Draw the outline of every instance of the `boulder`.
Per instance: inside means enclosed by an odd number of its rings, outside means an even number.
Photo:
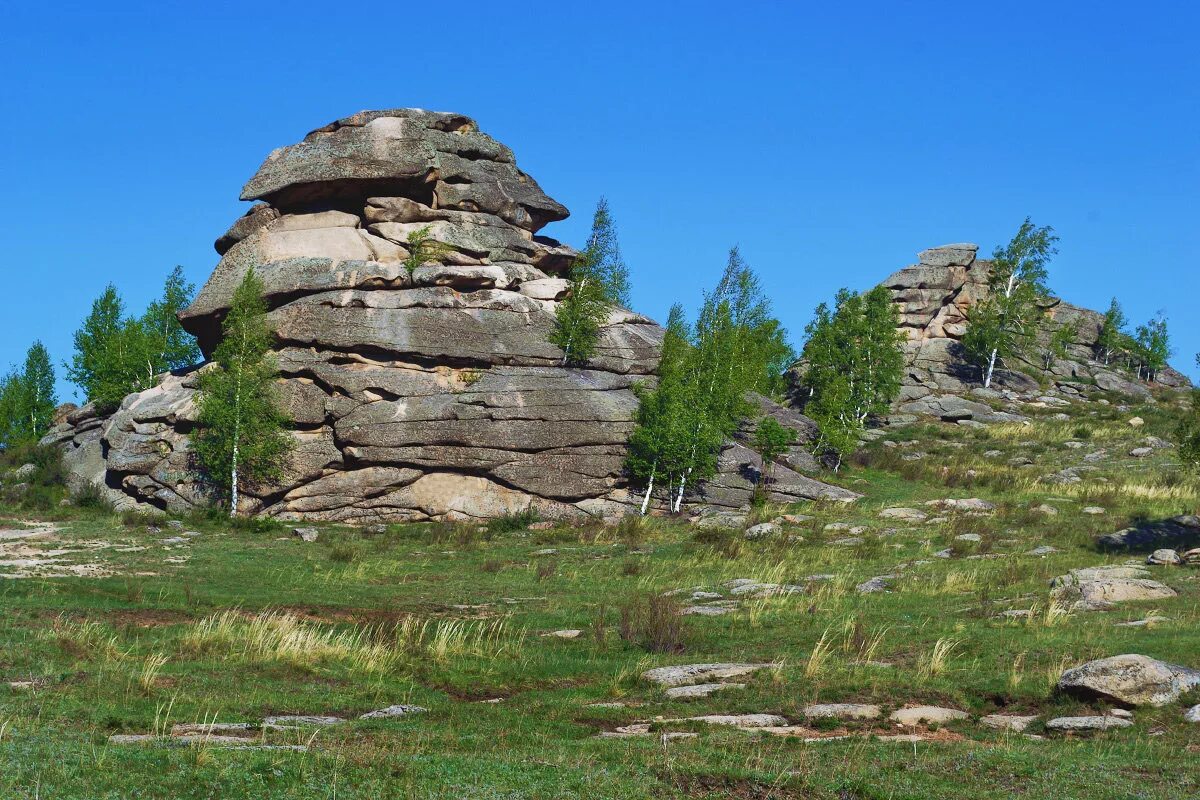
[[[741,677],[771,666],[766,664],[732,663],[706,663],[663,667],[647,670],[642,675],[642,679],[666,688],[717,681],[728,678]]]
[[[1200,686],[1200,671],[1167,663],[1138,654],[1125,654],[1088,662],[1063,673],[1056,685],[1060,691],[1086,697],[1096,697],[1131,706],[1162,706],[1173,702],[1186,692]]]
[[[295,429],[296,448],[280,479],[245,496],[245,510],[281,519],[371,524],[439,519],[478,519],[533,510],[546,519],[621,516],[639,504],[622,466],[638,403],[636,387],[653,385],[664,331],[651,319],[618,307],[603,321],[595,353],[584,368],[564,367],[562,351],[549,341],[576,251],[536,232],[568,213],[518,167],[513,153],[465,116],[412,108],[357,113],[310,132],[302,141],[273,151],[246,185],[241,197],[257,202],[215,242],[221,260],[180,320],[209,356],[217,346],[234,291],[251,268],[263,282],[280,374],[278,397]],[[93,484],[117,510],[186,512],[208,501],[191,464],[189,436],[195,424],[198,369],[162,377],[157,387],[126,398],[117,412],[103,417],[93,408],[63,409],[45,442],[62,448],[73,491]],[[756,395],[752,406],[797,431],[797,444],[779,459],[767,498],[780,504],[819,498],[853,500],[859,495],[802,473],[822,469],[807,451],[816,434],[815,422]],[[694,490],[702,504],[730,510],[750,504],[758,481],[759,459],[747,446],[743,429],[723,449],[717,476]],[[410,271],[410,237],[420,232],[441,246],[438,253]]]

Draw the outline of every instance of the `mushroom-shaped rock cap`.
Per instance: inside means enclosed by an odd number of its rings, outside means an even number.
[[[401,196],[437,208],[493,214],[530,232],[568,216],[567,209],[546,195],[532,178],[518,170],[511,150],[478,130],[477,123],[463,115],[414,109],[395,109],[379,111],[364,111],[312,131],[302,142],[274,150],[242,190],[242,200],[263,200],[284,213],[357,204],[369,196]]]

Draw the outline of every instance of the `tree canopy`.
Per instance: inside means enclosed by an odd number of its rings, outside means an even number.
[[[694,323],[688,324],[681,306],[671,308],[655,388],[639,390],[640,402],[626,467],[633,480],[646,487],[643,503],[643,513],[648,506],[657,482],[666,482],[668,507],[678,512],[688,489],[715,474],[720,449],[751,411],[747,393],[773,394],[783,385],[782,371],[794,360],[794,352],[786,341],[786,332],[774,317],[757,276],[733,247],[717,287],[706,295]]]
[[[801,380],[805,413],[817,422],[821,435],[816,447],[834,455],[839,465],[843,455],[857,446],[858,436],[870,416],[885,414],[900,391],[904,365],[898,312],[890,291],[883,287],[877,287],[863,295],[844,289],[838,291],[832,311],[824,302],[816,308],[813,319],[806,329],[807,339],[802,356],[803,369]]]
[[[223,338],[213,355],[214,364],[201,374],[197,401],[199,412],[192,447],[199,466],[218,497],[228,500],[231,517],[237,515],[242,494],[281,477],[294,441],[288,430],[290,422],[279,408],[275,388],[278,370],[270,351],[273,335],[266,318],[266,305],[263,299],[263,285],[251,269],[235,291],[228,314],[223,322]]]
[[[14,370],[0,380],[0,446],[7,449],[26,442],[37,441],[49,430],[57,403],[55,388],[55,374],[48,351],[41,342],[37,341],[29,349],[22,367]]]
[[[1032,347],[1043,318],[1040,305],[1048,295],[1046,265],[1057,250],[1056,245],[1058,238],[1049,226],[1038,227],[1027,217],[1007,246],[994,250],[988,296],[972,308],[962,343],[970,359],[982,369],[984,387],[990,387],[996,365],[1008,359],[1028,352]]]
[[[569,288],[566,296],[557,306],[555,327],[549,340],[563,350],[563,364],[584,365],[594,355],[602,327],[615,307],[628,306],[630,289],[629,272],[622,258],[614,222],[606,200],[601,198],[594,214],[592,228],[586,246],[573,263],[568,274]]]
[[[160,374],[197,363],[202,358],[194,339],[180,325],[177,316],[190,302],[195,288],[184,279],[182,268],[176,267],[166,279],[162,296],[151,303],[141,317],[126,317],[124,303],[114,285],[109,284],[93,304],[91,311],[74,335],[74,352],[66,376],[83,390],[86,400],[106,409],[116,408],[126,395],[152,387]]]

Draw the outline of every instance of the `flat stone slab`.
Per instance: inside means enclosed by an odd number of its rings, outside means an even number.
[[[667,722],[700,722],[712,725],[728,726],[739,728],[758,728],[786,726],[789,722],[783,717],[776,714],[757,714],[727,715],[705,715],[687,718],[680,720],[667,720]]]
[[[968,718],[968,714],[960,710],[934,706],[916,706],[897,710],[889,716],[890,720],[906,727],[915,727],[919,725],[932,723],[939,724]]]
[[[918,509],[903,507],[893,507],[884,509],[879,514],[880,517],[886,519],[894,519],[910,521],[923,521],[928,518],[928,514]]]
[[[1055,718],[1046,723],[1046,730],[1057,732],[1090,731],[1129,727],[1133,725],[1130,720],[1113,716],[1076,716]]]
[[[732,613],[735,609],[727,606],[717,605],[698,605],[696,606],[688,606],[682,609],[680,613],[683,615],[694,616],[720,616]]]
[[[427,713],[428,709],[420,706],[412,705],[392,705],[385,708],[365,713],[358,718],[363,720],[389,718],[397,718]]]
[[[303,715],[281,715],[265,717],[263,721],[263,727],[317,727],[334,725],[346,722],[343,718],[331,716]]]
[[[1023,732],[1034,722],[1038,719],[1038,715],[1019,715],[991,714],[980,718],[980,723],[991,728],[1015,732]]]
[[[660,667],[648,670],[641,675],[644,680],[666,687],[689,685],[729,678],[740,677],[771,666],[767,664],[727,663],[707,663],[699,664]]]
[[[1056,685],[1060,691],[1089,697],[1099,697],[1133,706],[1161,706],[1170,704],[1186,692],[1200,685],[1200,671],[1160,661],[1138,654],[1124,654],[1085,663],[1064,672]]]
[[[686,686],[678,686],[667,689],[665,693],[668,698],[677,699],[685,699],[706,697],[716,692],[731,689],[743,689],[747,685],[742,683],[705,683]]]
[[[882,716],[882,710],[879,705],[867,704],[843,703],[845,704],[814,704],[806,706],[801,710],[801,714],[810,718],[833,718],[845,720],[859,720],[876,719]]]

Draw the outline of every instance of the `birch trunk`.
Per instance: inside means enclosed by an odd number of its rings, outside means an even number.
[[[656,461],[652,467],[652,471],[644,497],[641,506],[640,512],[642,516],[646,515],[652,494],[656,472]]]

